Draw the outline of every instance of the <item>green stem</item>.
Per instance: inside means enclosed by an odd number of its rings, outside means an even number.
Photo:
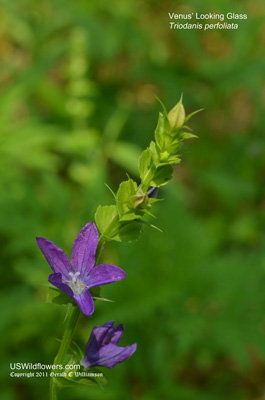
[[[59,365],[57,364],[62,364],[67,353],[77,322],[81,312],[78,306],[71,306],[70,312],[69,310],[68,313],[66,321],[66,327],[61,343],[57,356],[55,357],[54,364]]]
[[[56,382],[54,378],[51,378],[50,383],[50,400],[57,400],[57,386]]]
[[[60,365],[60,364],[64,365],[64,360],[68,350],[77,322],[81,312],[79,308],[76,306],[72,306],[71,304],[71,309],[67,311],[66,324],[65,332],[64,333],[59,349],[58,353],[54,360],[54,365]],[[58,386],[55,379],[51,377],[50,388],[50,400],[57,400],[57,392]]]
[[[100,236],[98,243],[96,254],[96,260],[95,264],[96,266],[99,259],[105,243],[105,240],[103,236]]]

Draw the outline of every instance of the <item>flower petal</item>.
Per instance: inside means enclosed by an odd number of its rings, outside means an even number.
[[[91,269],[89,276],[87,278],[84,283],[86,284],[88,288],[91,288],[97,286],[108,284],[112,282],[118,281],[123,279],[126,275],[126,273],[120,268],[114,265],[105,264],[101,264]]]
[[[121,324],[117,326],[114,330],[114,332],[110,341],[110,343],[115,344],[117,344],[120,340],[123,334],[124,330],[123,324]]]
[[[98,346],[102,346],[106,344],[112,334],[115,330],[113,324],[114,326],[114,321],[110,321],[101,326],[95,326],[92,331]]]
[[[74,294],[73,298],[75,300],[83,314],[87,316],[91,316],[93,314],[94,310],[94,305],[92,297],[87,288],[78,294]]]
[[[112,369],[116,364],[124,361],[130,357],[134,353],[136,349],[136,344],[129,346],[123,347],[119,347],[111,343],[110,343],[100,348],[98,354],[92,355],[86,352],[86,356],[82,359],[81,363],[85,368],[89,368],[95,366],[103,366]]]
[[[69,296],[73,298],[74,296],[74,294],[71,288],[65,283],[63,283],[62,278],[62,274],[58,273],[54,273],[50,275],[49,275],[48,279],[51,284],[58,288],[62,291],[69,295]]]
[[[101,326],[95,326],[92,330],[90,337],[85,349],[85,353],[89,354],[89,356],[94,358],[97,359],[99,348],[107,342],[114,331],[114,326],[113,328],[114,321],[110,321]]]
[[[101,365],[111,369],[118,363],[122,362],[129,358],[136,350],[137,346],[136,343],[129,346],[123,347],[119,347],[115,345],[111,344],[106,345],[105,347],[101,349],[100,354],[100,363],[97,365]]]
[[[75,270],[80,272],[82,274],[89,272],[91,268],[95,265],[95,256],[97,247],[98,239],[98,232],[96,227],[93,222],[89,222],[83,227],[73,243],[72,254],[72,264]]]
[[[51,241],[45,238],[39,237],[37,237],[36,240],[38,245],[40,249],[44,255],[50,266],[55,273],[60,273],[65,280],[70,278],[69,277],[69,273],[71,270],[71,264],[66,254]]]

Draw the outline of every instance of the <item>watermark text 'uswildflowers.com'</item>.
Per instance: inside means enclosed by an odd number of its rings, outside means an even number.
[[[78,364],[64,364],[66,365],[58,364],[52,364],[32,363],[25,363],[18,362],[16,363],[10,363],[10,369],[13,370],[79,370],[81,366]]]

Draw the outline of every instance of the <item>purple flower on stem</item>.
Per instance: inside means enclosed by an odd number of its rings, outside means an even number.
[[[118,325],[115,329],[113,325],[115,321],[110,321],[101,326],[95,326],[92,331],[89,340],[85,349],[85,355],[80,364],[84,366],[86,369],[95,366],[103,366],[112,369],[116,364],[124,361],[130,357],[134,353],[136,349],[136,344],[124,347],[117,346],[117,344],[120,340],[123,334],[123,325]]]
[[[147,196],[150,198],[156,198],[158,193],[159,188],[157,187],[149,186],[147,192]]]
[[[98,286],[108,284],[115,281],[121,280],[127,275],[124,271],[115,265],[101,264],[94,267],[95,263],[95,258],[98,241],[98,232],[94,222],[88,222],[81,230],[73,244],[71,262],[65,253],[51,241],[45,238],[40,237],[36,238],[38,245],[52,269],[55,272],[48,277],[49,282],[73,298],[83,313],[87,316],[93,315],[94,310],[94,304],[89,289]]]

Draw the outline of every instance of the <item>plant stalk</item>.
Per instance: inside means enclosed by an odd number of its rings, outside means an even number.
[[[64,334],[60,345],[59,350],[54,360],[54,365],[64,365],[64,360],[66,355],[78,321],[81,311],[77,306],[70,305],[70,311],[68,307],[66,319],[66,326]],[[58,385],[55,378],[51,378],[50,387],[50,400],[57,400]]]

